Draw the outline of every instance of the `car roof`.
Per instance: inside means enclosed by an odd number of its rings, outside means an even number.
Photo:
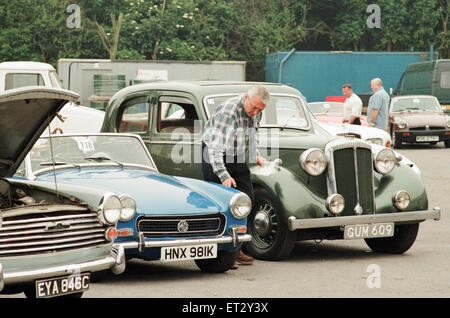
[[[46,71],[55,71],[55,68],[51,65],[46,63],[27,61],[13,61],[11,62],[4,62],[0,63],[0,70],[15,70]]]
[[[222,94],[241,93],[246,93],[253,85],[263,85],[268,89],[270,93],[290,94],[299,96],[303,96],[298,90],[290,86],[278,83],[241,81],[194,81],[160,81],[138,84],[126,87],[115,94],[110,100],[113,100],[121,96],[140,91],[151,90],[187,91],[196,96],[200,100],[205,96]]]

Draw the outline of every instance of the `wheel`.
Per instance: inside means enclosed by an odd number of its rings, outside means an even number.
[[[233,252],[225,251],[218,251],[217,258],[213,259],[207,259],[195,260],[196,265],[204,272],[213,273],[222,273],[227,271],[233,266],[237,256],[237,251],[231,251]]]
[[[377,252],[393,254],[401,254],[405,252],[412,246],[416,239],[418,233],[419,227],[419,223],[414,224],[400,225],[395,227],[395,232],[393,237],[383,238],[365,239],[365,241],[370,248],[374,251]]]
[[[259,188],[255,189],[255,208],[248,217],[247,221],[248,232],[252,237],[252,241],[244,243],[245,250],[255,258],[265,260],[279,260],[288,257],[294,248],[295,243],[296,233],[289,230],[286,221],[288,220],[283,220],[280,214],[279,208],[274,204],[266,190]]]
[[[450,148],[450,139],[448,139],[443,143],[445,143],[445,147],[448,148]]]
[[[393,148],[401,148],[402,144],[401,140],[400,140],[397,138],[396,137],[395,131],[393,130],[393,126],[391,129],[391,134],[392,144]]]

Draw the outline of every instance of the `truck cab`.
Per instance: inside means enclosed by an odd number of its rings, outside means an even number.
[[[28,86],[41,86],[58,88],[62,88],[62,86],[55,69],[52,65],[46,63],[25,61],[19,61],[17,62],[6,62],[0,63],[0,92],[2,92],[11,89]]]

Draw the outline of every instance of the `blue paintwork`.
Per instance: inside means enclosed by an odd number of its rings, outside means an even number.
[[[61,170],[56,170],[56,177],[58,184],[78,186],[83,186],[114,193],[118,195],[126,194],[130,195],[136,200],[137,212],[134,218],[126,222],[118,221],[117,229],[128,228],[133,228],[135,235],[131,237],[119,237],[116,242],[137,241],[136,219],[141,215],[190,215],[220,212],[226,214],[227,222],[224,233],[228,233],[228,227],[235,225],[246,225],[246,219],[236,219],[229,210],[229,203],[232,196],[239,191],[213,183],[187,178],[170,176],[146,169],[123,167],[99,166],[95,167],[72,168]],[[144,252],[140,253],[135,249],[126,250],[127,254],[145,259],[160,259],[160,248],[146,248]],[[37,176],[36,181],[53,182],[54,178],[53,171]],[[230,244],[220,244],[218,250],[238,250],[242,244],[234,247]],[[156,240],[178,239],[173,237],[163,237]]]

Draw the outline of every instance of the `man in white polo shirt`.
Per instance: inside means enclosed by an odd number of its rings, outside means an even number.
[[[352,85],[348,84],[344,84],[342,87],[343,94],[346,98],[344,105],[344,116],[343,123],[355,124],[356,125],[361,125],[360,118],[362,110],[362,101],[359,96],[353,93]]]

